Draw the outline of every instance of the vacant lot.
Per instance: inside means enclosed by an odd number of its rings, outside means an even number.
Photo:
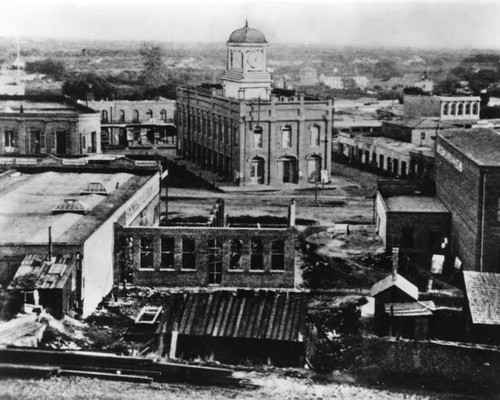
[[[122,382],[102,381],[85,378],[53,378],[45,380],[0,379],[0,399],[5,400],[112,400],[120,399],[137,400],[167,400],[190,399],[204,400],[227,399],[272,400],[276,399],[299,400],[341,399],[346,400],[394,400],[398,399],[417,400],[456,400],[472,398],[466,396],[431,392],[424,390],[400,390],[358,386],[353,383],[345,382],[351,380],[347,377],[331,375],[334,380],[343,382],[316,383],[309,378],[297,378],[278,373],[238,372],[239,377],[249,378],[259,387],[255,388],[232,388],[210,387],[176,384],[139,384]]]

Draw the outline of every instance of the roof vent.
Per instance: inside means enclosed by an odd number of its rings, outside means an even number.
[[[74,213],[85,214],[88,210],[88,206],[79,200],[77,199],[63,199],[52,211],[54,214],[59,213],[73,212]]]
[[[88,194],[93,194],[106,195],[106,196],[109,194],[103,184],[99,182],[90,182],[80,193],[81,195]]]

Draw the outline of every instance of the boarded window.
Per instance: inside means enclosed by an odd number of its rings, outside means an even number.
[[[261,239],[252,239],[251,242],[251,262],[250,269],[253,270],[263,270],[264,268],[263,251],[263,244]]]
[[[277,240],[272,242],[271,257],[271,269],[274,270],[284,270],[284,241],[282,240]]]
[[[174,257],[175,239],[170,237],[161,237],[161,269],[174,269]]]
[[[241,260],[242,256],[242,241],[238,239],[233,239],[230,243],[230,264],[229,268],[233,270],[242,269],[242,264]]]
[[[140,269],[146,269],[153,268],[153,251],[154,247],[153,242],[153,238],[147,237],[143,237],[140,241]]]
[[[195,244],[195,240],[191,238],[182,238],[182,269],[196,269],[196,263]]]

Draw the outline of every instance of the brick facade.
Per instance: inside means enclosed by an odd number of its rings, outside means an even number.
[[[260,287],[264,288],[277,287],[294,287],[295,231],[293,227],[283,228],[264,228],[260,229],[246,228],[211,227],[126,227],[115,223],[115,277],[128,266],[132,271],[134,284],[151,286],[180,287],[217,285],[224,287]],[[145,240],[152,245],[148,251],[144,251]],[[192,241],[190,249],[184,248],[186,240]],[[239,250],[235,251],[233,244],[236,240],[239,244]],[[262,247],[256,250],[253,243],[260,243]],[[274,247],[276,243],[281,243],[282,247]]]
[[[500,253],[498,249],[500,241],[500,222],[498,216],[498,210],[500,194],[500,167],[496,166],[480,165],[454,146],[440,134],[437,141],[438,150],[436,154],[436,186],[437,196],[450,211],[452,215],[451,250],[461,261],[464,269],[488,272],[500,272]]]
[[[215,89],[209,90],[198,88],[179,87],[177,91],[177,120],[180,155],[193,161],[202,167],[213,170],[241,185],[261,184],[278,185],[308,181],[320,178],[320,170],[326,170],[329,177],[331,166],[330,138],[332,127],[333,105],[332,100],[316,100],[308,99],[303,95],[287,97],[272,96],[270,101],[249,100],[236,100],[220,96]]]

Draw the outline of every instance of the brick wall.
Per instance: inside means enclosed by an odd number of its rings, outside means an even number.
[[[113,101],[107,101],[103,100],[99,101],[89,101],[87,106],[99,112],[102,119],[104,110],[107,114],[108,123],[121,123],[122,111],[125,119],[124,122],[127,123],[148,121],[151,117],[148,111],[152,111],[152,118],[160,121],[162,117],[161,110],[165,110],[167,120],[174,118],[175,108],[175,100],[154,100],[132,101],[119,100]],[[137,111],[139,117],[139,121],[133,121]]]
[[[208,260],[209,255],[208,240],[215,238],[222,242],[222,275],[220,286],[231,287],[294,287],[294,281],[295,233],[294,228],[272,229],[225,228],[183,227],[125,227],[115,224],[115,271],[120,270],[120,244],[123,238],[132,238],[130,261],[134,278],[134,283],[141,285],[160,286],[205,286],[209,284]],[[171,238],[174,242],[174,263],[171,269],[161,269],[161,262],[162,253],[161,242],[162,238]],[[261,270],[250,270],[251,250],[251,239],[260,239],[263,243],[263,266]],[[183,269],[182,238],[195,239],[195,264],[190,269]],[[153,261],[150,269],[141,269],[141,238],[151,238],[153,242]],[[272,258],[272,241],[282,240],[284,244],[284,255],[283,270],[271,270]],[[231,239],[239,239],[242,244],[240,268],[236,269],[230,269],[231,250],[230,245]]]

